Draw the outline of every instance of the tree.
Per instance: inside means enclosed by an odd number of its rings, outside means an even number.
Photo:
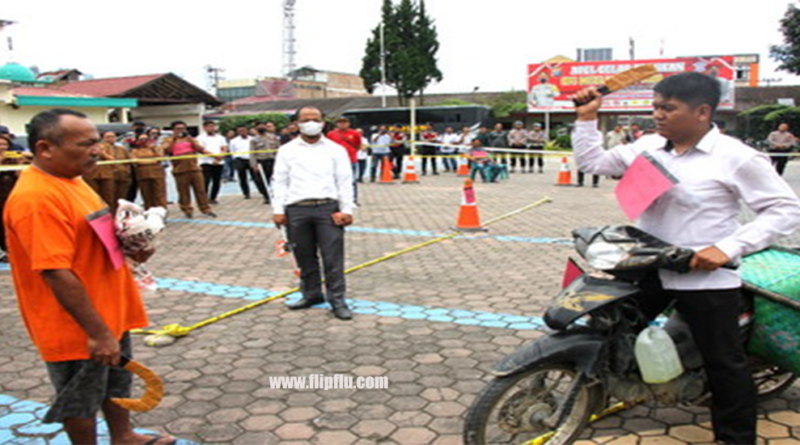
[[[527,110],[527,106],[526,102],[527,98],[525,91],[508,91],[499,95],[486,104],[493,108],[492,109],[496,118],[507,118],[513,114],[522,112]]]
[[[756,141],[764,140],[770,132],[774,130],[775,124],[765,118],[775,112],[790,108],[788,106],[777,104],[766,104],[751,108],[741,112],[737,116],[737,120],[738,136],[744,139],[752,139]]]
[[[432,21],[426,14],[423,0],[418,5],[411,0],[403,0],[395,7],[390,0],[384,0],[382,11],[382,21],[384,28],[384,50],[386,83],[396,89],[401,104],[405,104],[408,99],[422,93],[432,81],[441,81],[442,75],[437,66],[436,54],[439,48],[437,33]],[[372,31],[372,37],[368,39],[360,73],[369,92],[373,92],[381,80],[381,44],[380,40],[381,28],[380,24]]]
[[[439,48],[438,33],[432,21],[426,12],[424,0],[420,0],[418,21],[416,26],[417,30],[417,43],[423,64],[422,69],[423,76],[421,80],[421,87],[419,90],[420,97],[423,98],[425,88],[433,81],[440,82],[443,78],[442,72],[438,69],[436,55]]]
[[[790,4],[785,15],[780,22],[780,29],[784,37],[784,44],[780,45],[774,45],[770,47],[770,56],[781,64],[777,68],[795,74],[800,75],[800,8]]]
[[[230,130],[234,130],[239,126],[243,125],[251,127],[257,122],[272,122],[279,128],[283,128],[289,124],[290,120],[284,113],[263,113],[261,114],[228,116],[226,116],[220,120],[219,125],[220,132],[223,134]]]

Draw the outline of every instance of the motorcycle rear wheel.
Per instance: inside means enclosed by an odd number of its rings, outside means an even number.
[[[579,373],[572,364],[539,365],[513,376],[493,379],[471,406],[466,418],[463,435],[465,445],[476,445],[511,443],[517,444],[548,436],[547,445],[571,444],[583,431],[591,416],[600,405],[603,394],[598,385],[589,385],[584,381],[577,381]],[[556,425],[559,407],[568,402],[569,388],[576,384],[580,386],[571,406],[566,406],[562,422]]]

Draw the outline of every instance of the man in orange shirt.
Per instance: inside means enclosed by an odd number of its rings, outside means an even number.
[[[113,219],[107,206],[81,177],[95,167],[101,148],[98,130],[83,114],[68,110],[51,110],[36,115],[29,124],[29,143],[34,155],[33,165],[22,173],[6,205],[4,216],[10,257],[14,265],[12,272],[20,311],[30,336],[46,365],[59,398],[45,418],[45,422],[61,422],[73,443],[96,444],[96,414],[101,408],[108,423],[112,443],[151,444],[174,443],[174,438],[134,434],[127,411],[108,400],[115,397],[130,397],[131,374],[116,367],[122,355],[131,356],[129,330],[147,326],[148,322],[137,286],[125,261],[114,232]],[[145,261],[154,252],[136,252],[135,261]]]

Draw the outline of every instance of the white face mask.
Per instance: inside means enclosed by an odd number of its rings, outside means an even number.
[[[320,135],[323,129],[324,125],[322,122],[310,121],[298,123],[298,125],[301,133],[306,136],[313,137]]]

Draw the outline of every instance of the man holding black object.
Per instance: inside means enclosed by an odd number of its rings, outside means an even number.
[[[582,105],[577,107],[578,120],[572,137],[578,169],[590,174],[622,175],[641,153],[646,152],[679,180],[677,184],[662,195],[645,210],[637,222],[640,228],[671,244],[693,249],[697,252],[691,262],[692,272],[681,275],[668,271],[661,271],[642,284],[648,289],[639,303],[646,314],[655,319],[672,301],[688,323],[705,364],[713,400],[711,410],[715,440],[723,443],[752,444],[756,442],[756,393],[739,333],[740,293],[741,279],[737,271],[721,266],[737,261],[744,255],[765,248],[778,237],[792,234],[800,221],[800,200],[770,165],[768,158],[733,138],[723,135],[713,124],[712,118],[720,99],[720,85],[714,78],[698,73],[684,73],[665,78],[655,86],[653,117],[657,125],[658,135],[646,136],[633,143],[603,150],[603,138],[597,127],[598,112],[602,104],[601,94],[593,86],[578,92],[573,99]],[[741,200],[758,214],[753,221],[743,225],[738,223]]]
[[[277,156],[273,181],[274,199],[273,204],[274,224],[287,226],[289,238],[300,270],[302,298],[289,309],[304,309],[325,301],[326,297],[332,308],[334,316],[342,320],[350,320],[352,315],[345,302],[346,284],[344,274],[344,227],[352,224],[355,207],[352,183],[352,167],[346,148],[322,136],[324,124],[322,112],[317,107],[302,107],[295,116],[301,133],[300,137],[282,146]],[[318,251],[321,255],[325,273],[326,294],[323,295]]]

